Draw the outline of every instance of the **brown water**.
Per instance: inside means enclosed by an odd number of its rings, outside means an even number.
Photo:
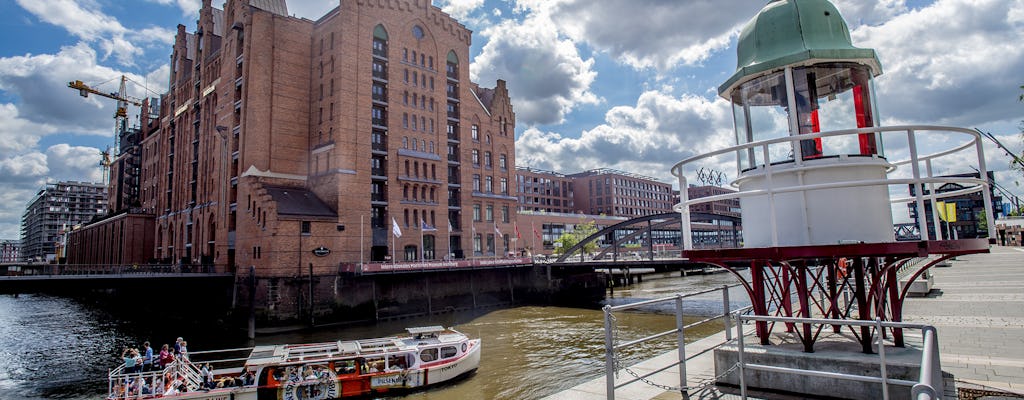
[[[185,336],[191,351],[245,346],[244,332],[205,321],[193,321],[181,316],[168,318],[157,315],[103,311],[80,301],[42,295],[23,295],[18,298],[0,295],[0,399],[68,398],[74,399],[103,397],[107,369],[117,364],[116,354],[124,345],[149,340],[155,344],[172,343],[175,336]],[[535,399],[561,391],[602,375],[604,366],[604,336],[602,310],[557,307],[525,306],[460,314],[448,314],[386,322],[373,325],[322,327],[308,331],[258,336],[257,344],[295,343],[366,338],[400,333],[408,326],[439,325],[452,326],[472,337],[482,339],[482,357],[480,367],[475,374],[459,382],[403,396],[409,399]],[[735,282],[730,274],[681,278],[649,279],[643,283],[616,290],[605,302],[614,305],[702,290]],[[623,312],[616,314],[621,341],[629,340],[672,329],[675,324],[671,302],[663,306],[646,307],[638,312]],[[684,308],[688,322],[722,311],[721,294],[717,292],[685,301]],[[624,352],[623,361],[628,364],[674,349],[675,338],[668,338]],[[687,341],[693,341],[722,329],[720,321],[687,332]],[[731,296],[737,308],[745,296],[733,289]]]

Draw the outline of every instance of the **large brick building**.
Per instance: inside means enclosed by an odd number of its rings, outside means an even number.
[[[316,21],[289,16],[284,0],[228,0],[221,11],[205,0],[194,34],[179,26],[172,53],[169,92],[161,99],[159,118],[143,125],[141,207],[155,213],[154,258],[168,262],[211,263],[225,269],[254,266],[259,276],[296,276],[311,270],[315,275],[335,275],[340,262],[382,261],[394,254],[400,261],[493,254],[512,230],[516,198],[512,192],[514,164],[514,115],[503,80],[489,90],[469,81],[470,31],[427,1],[346,1]],[[507,233],[495,239],[494,228]]]
[[[574,201],[576,209],[589,214],[600,214],[614,216],[636,217],[671,212],[673,204],[672,189],[671,184],[660,182],[653,178],[632,173],[610,169],[601,168],[568,175],[574,181]]]

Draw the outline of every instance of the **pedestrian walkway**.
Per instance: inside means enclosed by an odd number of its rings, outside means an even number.
[[[904,321],[932,325],[937,327],[943,370],[953,374],[959,388],[983,390],[989,388],[1024,394],[1024,248],[993,246],[991,253],[962,256],[950,263],[951,267],[936,267],[931,270],[934,277],[933,291],[926,297],[908,298],[904,304]]]
[[[976,399],[1017,398],[1016,394],[1024,395],[1024,248],[994,246],[991,253],[962,256],[948,267],[933,267],[934,286],[930,296],[906,299],[904,306],[904,321],[932,325],[938,329],[942,369],[954,375],[958,389]],[[725,340],[724,331],[686,345],[688,386],[696,388],[714,377],[713,348]],[[661,387],[637,381],[615,390],[615,399],[674,400],[684,398],[679,391],[668,391]],[[606,379],[602,376],[546,398],[550,400],[606,399]],[[689,399],[739,399],[738,389],[708,385],[689,392]],[[676,351],[671,351],[630,367],[635,372],[643,374],[662,369],[676,361]],[[672,387],[678,386],[678,368],[670,367],[650,378],[656,384]],[[753,391],[748,393],[750,398],[790,399],[799,398]],[[621,371],[615,383],[621,384],[634,378]],[[1001,393],[1011,397],[1000,397]]]

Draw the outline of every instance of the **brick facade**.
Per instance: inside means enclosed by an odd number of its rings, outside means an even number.
[[[336,274],[339,263],[382,260],[394,254],[398,259],[440,259],[450,255],[471,257],[475,231],[480,242],[507,240],[514,222],[514,116],[505,83],[499,80],[495,88],[483,88],[469,80],[471,32],[427,1],[347,1],[315,21],[288,16],[284,0],[251,1],[229,0],[221,11],[205,0],[194,34],[179,26],[172,52],[169,92],[160,99],[160,118],[142,128],[142,208],[155,213],[153,258],[168,263],[213,263],[222,271],[255,266],[258,276],[295,276],[312,268],[315,275]],[[301,205],[321,204],[305,215]],[[392,220],[403,234],[394,240]],[[312,255],[317,247],[329,250],[328,254]],[[496,226],[507,238],[493,238]],[[476,209],[493,211],[488,215],[472,213]],[[490,254],[485,246],[476,255]]]

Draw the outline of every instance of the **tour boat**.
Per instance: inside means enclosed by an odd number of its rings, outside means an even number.
[[[162,370],[126,374],[124,363],[109,373],[108,399],[147,399],[151,398],[217,400],[312,400],[344,398],[409,391],[456,380],[472,373],[479,367],[481,339],[472,339],[457,331],[439,326],[407,328],[407,335],[371,339],[292,345],[269,345],[243,349],[190,353],[191,360],[179,359]],[[204,386],[201,370],[206,361],[196,361],[198,355],[241,350],[249,351],[248,357],[208,362],[215,365],[245,360],[242,367],[212,369],[214,387]]]

